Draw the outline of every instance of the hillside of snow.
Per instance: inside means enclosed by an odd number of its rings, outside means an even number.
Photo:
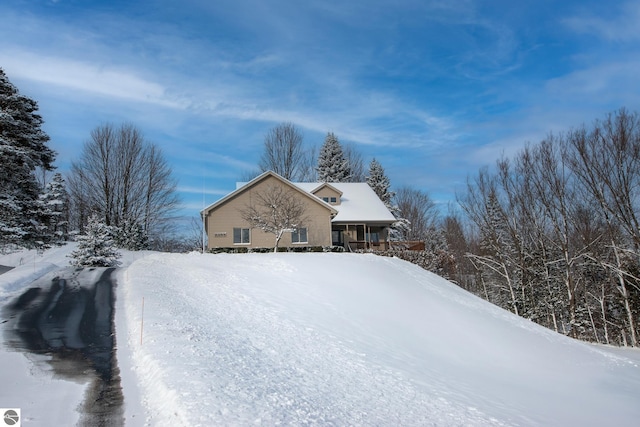
[[[628,357],[566,338],[482,301],[445,280],[401,260],[364,254],[277,254],[211,255],[151,255],[133,263],[123,274],[121,293],[126,317],[119,327],[119,340],[123,340],[126,327],[134,367],[150,424],[170,422],[176,425],[320,424],[355,425],[558,425],[636,425],[640,416],[640,373],[638,352]]]
[[[401,260],[360,254],[170,254],[125,252],[123,267],[117,272],[116,333],[118,363],[124,387],[126,425],[310,425],[559,426],[636,426],[640,415],[640,350],[595,346],[569,339],[515,316],[464,291],[445,280]],[[0,407],[21,407],[28,425],[75,424],[85,384],[56,378],[35,360],[44,357],[17,353],[0,347]],[[74,248],[66,247],[40,255],[27,253],[0,257],[0,264],[18,267],[0,275],[0,305],[19,295],[34,278],[69,264],[66,254]]]

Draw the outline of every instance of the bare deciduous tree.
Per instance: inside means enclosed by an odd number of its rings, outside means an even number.
[[[637,281],[632,273],[622,260],[624,252],[633,254],[632,269],[637,269],[640,257],[640,115],[622,109],[613,114],[609,114],[605,120],[596,122],[590,132],[583,128],[573,132],[568,137],[568,142],[572,150],[567,153],[568,163],[572,170],[579,178],[601,210],[610,230],[621,229],[622,234],[611,234],[607,243],[613,253],[611,262],[602,263],[615,275],[627,319],[631,345],[638,346],[637,323],[631,301],[631,287]]]
[[[409,229],[405,231],[404,235],[399,237],[403,240],[412,241],[426,241],[434,231],[438,220],[438,214],[435,204],[428,194],[420,190],[405,186],[397,190],[395,194],[395,203],[402,218],[409,221]]]
[[[306,206],[302,200],[293,191],[278,185],[270,185],[264,190],[253,193],[254,200],[240,212],[243,219],[249,223],[252,228],[257,228],[267,233],[275,234],[274,252],[277,252],[279,243],[284,233],[298,229],[304,225],[307,220],[305,216]]]
[[[316,168],[317,160],[317,146],[312,146],[306,149],[300,163],[299,172],[297,179],[301,182],[317,182],[317,172]]]
[[[73,225],[82,229],[91,214],[98,213],[106,225],[119,227],[127,221],[132,221],[141,226],[146,235],[154,236],[168,231],[173,214],[179,203],[176,193],[176,182],[172,175],[171,169],[157,146],[147,141],[140,130],[131,124],[124,124],[118,127],[108,123],[94,129],[89,140],[85,144],[78,160],[72,163],[68,183],[69,192],[75,216]]]
[[[305,164],[305,151],[303,145],[303,134],[295,125],[289,122],[285,122],[280,124],[269,130],[264,139],[264,150],[259,162],[259,167],[262,172],[273,171],[288,180],[298,180],[300,176],[305,174],[303,168]]]
[[[366,182],[366,173],[364,161],[362,154],[353,143],[343,144],[343,149],[344,155],[348,163],[350,172],[351,174],[349,178],[349,182]]]
[[[477,269],[476,278],[482,285],[480,294],[494,303],[564,334],[599,342],[638,346],[638,315],[640,304],[640,150],[640,116],[623,110],[608,115],[606,119],[564,134],[551,135],[538,144],[527,147],[511,159],[499,159],[494,170],[482,169],[475,179],[469,179],[466,194],[458,200],[477,230],[479,245],[469,251],[468,258]]]

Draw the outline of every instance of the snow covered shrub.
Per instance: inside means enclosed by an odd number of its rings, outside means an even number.
[[[122,249],[134,251],[144,250],[149,248],[149,239],[141,224],[133,220],[128,219],[116,230],[115,237],[115,242],[116,246]]]
[[[119,265],[120,254],[115,247],[113,229],[100,221],[95,214],[89,220],[83,234],[77,235],[78,248],[69,255],[72,259],[71,264],[80,267],[115,267]]]

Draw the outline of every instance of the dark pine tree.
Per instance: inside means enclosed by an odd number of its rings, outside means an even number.
[[[42,233],[41,240],[46,246],[62,244],[68,239],[68,218],[69,214],[68,209],[68,204],[69,200],[65,185],[64,179],[60,173],[55,173],[52,179],[45,187],[44,191],[40,196],[38,203],[38,210],[37,221]]]
[[[43,121],[38,112],[37,102],[20,94],[18,90],[9,80],[0,67],[0,160],[0,221],[0,244],[12,243],[30,246],[37,242],[39,232],[37,222],[32,217],[38,210],[38,201],[41,191],[35,173],[37,168],[52,170],[55,153],[47,145],[49,137],[41,128]]]
[[[368,175],[365,180],[378,196],[388,209],[392,210],[392,201],[394,193],[390,191],[390,180],[386,175],[384,169],[380,163],[375,158],[370,162]]]

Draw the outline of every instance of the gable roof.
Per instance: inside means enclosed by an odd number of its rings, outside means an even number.
[[[272,177],[278,180],[284,185],[301,194],[314,202],[319,204],[328,209],[332,214],[336,214],[338,211],[331,205],[314,196],[305,190],[304,190],[272,171],[267,171],[250,181],[240,186],[235,190],[217,201],[206,207],[201,211],[201,215],[207,213],[237,196],[255,186],[269,177]]]
[[[315,194],[324,188],[329,188],[336,192],[337,193],[342,196],[343,192],[335,187],[334,185],[324,182],[326,183],[314,183],[317,184],[317,187],[310,191],[309,192],[313,194]],[[296,185],[301,184],[305,184],[303,183],[296,183]]]
[[[393,215],[367,183],[292,183],[306,192],[313,193],[317,191],[325,186],[329,186],[341,193],[341,204],[332,206],[339,212],[332,220],[333,223],[355,223],[364,222],[371,223],[390,224],[396,221]]]

